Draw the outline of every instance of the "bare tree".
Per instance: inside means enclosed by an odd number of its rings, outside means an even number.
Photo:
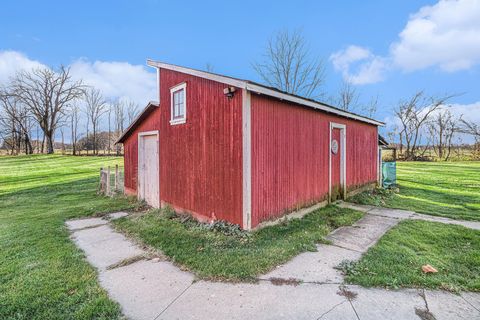
[[[266,84],[279,89],[288,93],[299,95],[309,98],[316,98],[321,96],[321,86],[323,85],[325,76],[325,68],[322,60],[311,56],[309,48],[301,32],[297,30],[292,32],[286,31],[281,31],[277,33],[269,40],[264,57],[264,61],[253,64],[253,67]]]
[[[205,68],[206,71],[211,73],[214,72],[214,67],[211,63],[207,62]]]
[[[474,138],[479,139],[480,141],[480,124],[477,124],[472,121],[464,120],[466,119],[461,119],[460,121],[462,124],[462,128],[460,128],[460,131],[467,134],[474,136]]]
[[[124,129],[125,117],[125,111],[124,104],[119,101],[117,101],[113,103],[114,116],[115,136],[115,141],[119,138],[122,133]],[[117,144],[116,147],[116,154],[119,155],[121,151],[121,145]]]
[[[362,106],[362,111],[360,112],[370,118],[374,117],[377,111],[378,105],[378,95],[373,97],[372,97],[368,103]]]
[[[404,155],[406,160],[414,160],[420,143],[424,126],[429,119],[432,113],[441,107],[452,96],[438,97],[431,96],[429,97],[425,95],[423,91],[419,91],[412,96],[409,100],[400,102],[398,106],[394,111],[396,116],[401,122],[399,133],[401,139],[400,143],[405,145],[405,153]]]
[[[475,141],[474,143],[473,150],[473,156],[478,159],[480,158],[480,124],[475,123],[472,121],[461,119],[461,125],[460,132],[468,134],[473,136]]]
[[[101,117],[107,110],[107,105],[106,101],[99,90],[93,88],[89,88],[86,92],[85,97],[85,111],[89,121],[92,125],[93,135],[93,151],[95,155],[98,154],[97,141],[96,133],[97,133],[99,121]],[[88,127],[87,129],[87,137],[88,135]]]
[[[338,97],[334,103],[340,108],[346,111],[353,111],[357,106],[358,108],[359,94],[356,88],[350,83],[345,80],[342,84],[338,93]]]
[[[130,125],[138,114],[139,112],[139,105],[132,101],[128,101],[126,102],[125,103],[125,107],[127,111],[128,123],[128,125]]]
[[[370,118],[374,116],[377,110],[378,102],[378,95],[371,98],[368,103],[360,103],[360,98],[361,94],[359,93],[357,88],[348,81],[343,81],[341,85],[337,95],[330,98],[331,103],[341,109],[350,112],[355,112],[366,116]]]
[[[16,146],[16,153],[20,152],[21,145],[23,144],[25,154],[33,154],[33,148],[31,142],[30,133],[33,122],[29,109],[23,104],[10,92],[3,87],[0,91],[0,109],[3,115],[0,120],[4,125],[4,127],[10,128],[10,143],[12,143],[11,147]],[[12,147],[12,152],[15,150]]]
[[[447,108],[439,108],[436,113],[432,114],[431,119],[428,123],[428,130],[430,134],[430,138],[432,143],[433,149],[435,153],[439,159],[447,161],[449,159],[453,144],[452,140],[454,136],[459,130],[458,126],[458,122]]]
[[[70,122],[71,133],[72,153],[74,155],[76,155],[77,151],[78,131],[78,127],[80,116],[80,110],[79,105],[75,104],[70,107],[70,116],[69,114]]]
[[[111,115],[113,110],[113,106],[110,102],[108,105],[108,113],[107,111],[108,119],[108,147],[107,145],[108,152],[110,155],[111,147],[111,141],[112,137],[111,126]]]
[[[61,66],[57,72],[46,68],[33,69],[31,72],[24,71],[20,71],[13,77],[11,86],[12,92],[21,103],[28,107],[30,111],[36,119],[44,134],[47,144],[47,153],[54,153],[54,135],[58,125],[64,116],[65,107],[72,101],[82,97],[84,91],[84,87],[81,81],[72,81],[69,69]]]

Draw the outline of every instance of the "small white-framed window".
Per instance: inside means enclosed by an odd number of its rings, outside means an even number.
[[[185,82],[170,88],[171,98],[171,117],[170,124],[174,125],[175,124],[181,124],[186,122],[186,112],[187,108],[186,101],[186,84]]]

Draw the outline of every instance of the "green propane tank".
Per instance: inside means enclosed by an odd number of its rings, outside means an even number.
[[[382,183],[384,188],[388,188],[394,185],[396,185],[396,162],[383,162],[382,165]]]

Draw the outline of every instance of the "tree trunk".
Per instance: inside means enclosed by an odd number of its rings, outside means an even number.
[[[33,148],[31,142],[31,141],[28,134],[26,132],[25,134],[25,142],[26,150],[26,154],[33,154]]]
[[[45,135],[47,144],[47,154],[53,154],[54,152],[54,148],[53,133],[49,133]]]
[[[94,123],[93,128],[93,149],[94,155],[97,155],[98,154],[96,142],[96,126]]]
[[[42,139],[41,148],[41,152],[43,155],[45,148],[45,143],[46,139],[45,134],[44,132]]]

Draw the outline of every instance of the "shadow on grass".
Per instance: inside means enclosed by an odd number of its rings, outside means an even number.
[[[480,220],[480,209],[475,209],[470,206],[476,204],[480,201],[478,196],[454,193],[454,195],[447,190],[443,192],[427,189],[429,190],[414,187],[400,186],[400,195],[395,195],[385,201],[390,206],[398,208],[412,210],[421,213],[425,213],[435,215],[448,217],[456,219],[475,220]]]

